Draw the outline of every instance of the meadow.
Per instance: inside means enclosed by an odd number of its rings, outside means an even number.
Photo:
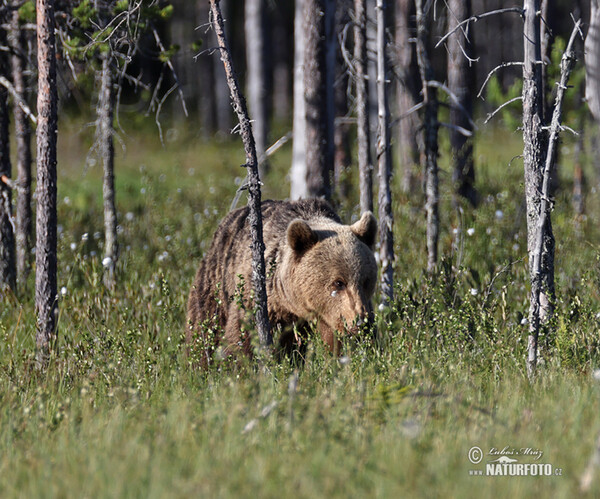
[[[556,312],[551,330],[541,338],[542,363],[535,384],[528,383],[525,366],[527,336],[528,280],[522,170],[520,135],[498,127],[482,129],[476,144],[477,185],[483,201],[476,210],[452,204],[447,144],[442,147],[441,268],[433,280],[426,275],[425,219],[420,192],[404,196],[399,189],[401,174],[394,176],[395,303],[377,318],[377,340],[366,339],[346,345],[343,357],[333,358],[315,337],[302,364],[268,361],[260,366],[241,360],[200,372],[191,366],[183,338],[186,298],[199,261],[220,219],[226,214],[244,174],[242,148],[238,140],[203,142],[184,123],[166,130],[163,148],[155,132],[141,131],[122,137],[127,151],[117,150],[116,182],[121,256],[116,289],[110,293],[102,283],[102,193],[100,165],[86,159],[91,137],[76,124],[63,123],[59,137],[59,268],[60,314],[57,345],[48,370],[42,374],[35,369],[33,275],[19,293],[0,305],[0,497],[519,497],[527,495],[570,497],[577,493],[600,431],[600,383],[593,375],[600,366],[599,334],[600,234],[599,172],[592,169],[592,157],[585,157],[588,194],[586,216],[575,216],[570,205],[573,147],[568,138],[562,146],[560,187],[552,217],[556,241]],[[522,452],[510,455],[521,463],[550,463],[553,476],[479,476],[472,473],[499,456],[492,449]],[[287,169],[292,149],[289,143],[271,158],[271,171],[264,180],[263,197],[281,199],[288,195]],[[338,208],[346,223],[358,216],[356,187]],[[483,449],[483,461],[474,465],[469,459],[472,447]],[[587,495],[594,496],[600,488],[600,479],[594,475]],[[543,452],[538,461],[520,449]]]

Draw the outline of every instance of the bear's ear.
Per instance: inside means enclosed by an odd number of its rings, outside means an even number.
[[[299,219],[295,219],[288,225],[287,232],[287,238],[288,244],[295,252],[304,253],[318,242],[318,237],[317,235],[304,220]]]
[[[375,242],[377,231],[377,222],[373,214],[369,210],[362,215],[360,220],[350,226],[351,231],[357,236],[359,240],[366,244],[369,248],[373,249]]]

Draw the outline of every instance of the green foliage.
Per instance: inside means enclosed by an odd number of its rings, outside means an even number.
[[[78,4],[80,5],[75,6],[72,11],[73,16],[78,23],[81,29],[89,29],[92,25],[92,21],[98,16],[98,12],[90,0],[84,0]]]
[[[180,47],[180,46],[176,44],[171,44],[167,50],[161,51],[158,57],[159,61],[165,63],[169,62],[174,55],[179,51]]]
[[[36,23],[36,8],[34,0],[28,0],[21,5],[18,10],[19,16],[20,21],[24,23]]]
[[[102,172],[98,165],[81,166],[94,132],[61,123],[58,191],[60,312],[57,351],[46,374],[35,371],[33,274],[19,298],[10,297],[0,308],[0,460],[2,497],[76,496],[93,497],[246,497],[449,497],[534,496],[571,497],[578,494],[579,479],[595,447],[600,407],[600,387],[591,373],[600,366],[597,303],[600,280],[600,201],[589,197],[587,220],[575,220],[568,201],[568,186],[558,194],[552,218],[557,242],[557,295],[555,329],[542,335],[542,363],[537,383],[531,387],[525,375],[528,293],[525,222],[522,212],[522,166],[510,161],[522,148],[518,135],[495,129],[482,129],[474,146],[482,204],[476,211],[453,209],[450,183],[442,183],[440,251],[443,257],[437,277],[426,276],[425,223],[420,201],[395,197],[396,300],[387,315],[377,315],[377,338],[365,335],[344,342],[344,356],[334,359],[315,335],[301,360],[266,361],[262,366],[243,358],[218,363],[203,373],[192,367],[198,359],[188,353],[184,338],[186,298],[198,263],[242,178],[243,146],[238,142],[200,143],[192,131],[165,126],[166,148],[137,121],[124,159],[118,151],[117,197],[120,252],[117,289],[109,293],[102,284]],[[469,470],[484,468],[468,461],[468,450],[475,445],[487,450],[506,446],[540,448],[544,462],[563,469],[562,477],[505,477],[497,479],[469,476]],[[291,146],[287,145],[271,158],[271,171],[264,180],[264,197],[285,198]],[[347,223],[357,211],[354,197],[344,210]],[[564,155],[563,185],[567,180],[570,156]],[[448,159],[442,149],[441,168]]]

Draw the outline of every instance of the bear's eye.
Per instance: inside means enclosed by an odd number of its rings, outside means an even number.
[[[346,284],[343,280],[339,279],[338,279],[333,282],[333,287],[335,291],[342,291],[346,288]]]

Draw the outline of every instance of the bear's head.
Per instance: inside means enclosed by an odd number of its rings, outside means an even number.
[[[365,212],[360,220],[352,225],[342,225],[326,218],[307,221],[299,219],[291,221],[287,228],[287,247],[284,258],[284,274],[283,285],[294,314],[305,320],[317,320],[319,331],[324,341],[334,353],[339,351],[337,334],[345,332],[351,334],[356,332],[360,323],[367,319],[371,311],[371,298],[374,292],[377,278],[377,265],[372,251],[375,241],[378,224],[371,212]]]

